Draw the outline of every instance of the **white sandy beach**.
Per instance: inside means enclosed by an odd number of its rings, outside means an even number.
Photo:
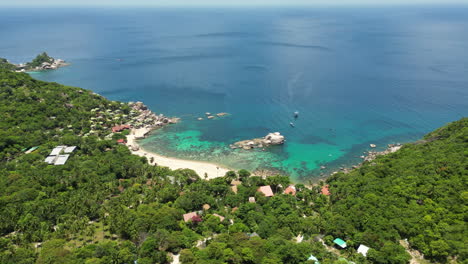
[[[231,169],[220,167],[219,165],[206,162],[197,161],[185,160],[169,157],[165,157],[151,152],[143,149],[139,146],[136,140],[143,137],[151,130],[148,128],[142,128],[140,129],[132,129],[130,133],[127,137],[127,144],[133,154],[146,157],[148,158],[148,162],[152,158],[154,159],[153,163],[158,165],[168,167],[173,170],[180,169],[193,169],[203,180],[205,177],[205,172],[210,180],[211,179],[224,176],[226,172]]]

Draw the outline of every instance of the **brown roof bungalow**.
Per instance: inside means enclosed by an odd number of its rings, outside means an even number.
[[[263,193],[266,197],[270,197],[274,196],[273,192],[270,186],[268,184],[267,186],[263,186],[259,187],[257,191]]]
[[[198,215],[197,212],[189,212],[191,213],[187,213],[183,215],[183,218],[185,222],[188,222],[192,220],[192,218]]]

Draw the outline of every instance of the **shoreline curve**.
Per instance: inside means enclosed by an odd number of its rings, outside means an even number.
[[[201,161],[185,160],[172,157],[168,157],[157,154],[140,147],[136,139],[143,137],[152,130],[150,129],[140,129],[138,130],[132,129],[129,135],[127,135],[127,144],[132,154],[137,155],[143,157],[147,157],[150,164],[156,164],[159,166],[167,167],[173,170],[182,169],[191,169],[195,171],[200,177],[200,178],[205,179],[205,175],[207,175],[207,179],[212,179],[225,176],[226,172],[231,171],[231,169],[223,167],[217,164]],[[149,160],[153,157],[153,163]]]

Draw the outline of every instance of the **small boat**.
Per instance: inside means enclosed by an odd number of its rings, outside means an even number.
[[[298,118],[299,114],[299,112],[297,111],[295,112],[294,113],[294,117],[297,118]]]
[[[294,123],[290,122],[290,126],[293,127],[295,127]]]

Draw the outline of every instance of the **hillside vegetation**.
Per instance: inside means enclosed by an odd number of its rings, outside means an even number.
[[[147,159],[131,155],[127,147],[106,139],[98,133],[88,136],[94,108],[128,111],[127,105],[108,100],[87,90],[34,80],[26,74],[0,70],[0,237],[0,263],[135,263],[169,263],[172,254],[178,254],[182,263],[315,263],[308,258],[313,254],[322,264],[339,263],[409,263],[410,257],[399,241],[407,239],[412,247],[422,252],[432,262],[467,263],[467,232],[466,223],[468,195],[467,188],[468,118],[457,121],[427,135],[421,142],[406,145],[396,153],[381,157],[348,174],[339,173],[316,186],[309,188],[301,184],[295,184],[296,195],[282,193],[291,184],[288,177],[280,176],[264,178],[249,175],[248,171],[230,172],[223,177],[207,181],[188,169],[175,171],[148,164]],[[63,166],[49,165],[43,161],[54,146],[75,144],[78,148]],[[262,185],[270,185],[275,196],[268,198],[256,190]],[[332,240],[337,237],[347,240],[348,248],[334,248]],[[371,247],[366,257],[355,252],[360,243]],[[330,196],[321,195],[321,186],[330,184]],[[197,213],[185,222],[182,215],[190,212]],[[28,155],[23,151],[34,146],[40,147]],[[239,180],[237,188],[231,187],[231,180]]]
[[[331,197],[330,209],[322,215],[327,224],[327,232],[347,237],[355,243],[363,242],[375,248],[386,247],[387,240],[395,242],[401,239],[408,239],[411,245],[422,252],[426,257],[442,262],[449,256],[459,256],[459,260],[466,260],[468,256],[467,221],[468,187],[468,117],[450,124],[430,133],[419,142],[405,145],[401,150],[393,154],[381,157],[376,160],[349,174],[340,174],[328,179],[335,193]],[[376,252],[370,256],[380,263],[385,263],[381,256]]]

